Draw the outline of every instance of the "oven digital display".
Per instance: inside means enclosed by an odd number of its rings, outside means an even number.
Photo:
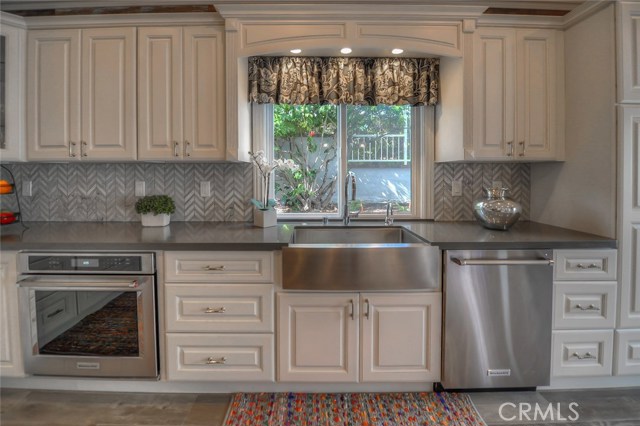
[[[71,261],[71,266],[75,268],[95,268],[99,267],[99,259],[95,258],[72,258]]]

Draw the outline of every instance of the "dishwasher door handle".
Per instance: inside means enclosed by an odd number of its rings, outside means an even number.
[[[554,263],[553,259],[512,259],[514,260],[506,259],[467,259],[451,257],[451,261],[461,266],[472,266],[487,265],[491,266],[502,265],[553,265]]]

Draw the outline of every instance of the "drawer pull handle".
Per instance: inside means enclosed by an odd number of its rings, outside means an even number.
[[[574,307],[583,311],[587,311],[591,310],[596,311],[600,311],[600,307],[597,306],[593,304],[588,305],[590,306],[585,307],[580,304],[576,304]]]
[[[601,266],[598,265],[594,263],[590,264],[587,266],[584,265],[580,263],[576,265],[578,269],[598,269],[598,270],[602,269]]]
[[[203,267],[204,270],[209,271],[223,271],[225,270],[225,266],[224,265],[214,266],[207,265]]]
[[[225,313],[226,311],[226,309],[223,305],[222,307],[216,308],[208,307],[205,309],[205,313],[209,314],[214,313]]]
[[[61,309],[58,309],[52,313],[47,315],[47,318],[51,318],[56,316],[63,312],[64,312],[64,310],[60,308]]]
[[[570,356],[573,357],[574,357],[580,360],[587,359],[596,359],[596,356],[593,355],[589,352],[587,352],[583,355],[582,356],[576,352],[575,352]]]
[[[227,360],[227,358],[226,357],[222,357],[219,359],[214,359],[213,357],[209,357],[206,362],[207,365],[214,365],[225,364]]]

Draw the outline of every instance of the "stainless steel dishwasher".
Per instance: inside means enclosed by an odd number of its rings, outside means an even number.
[[[444,314],[442,386],[446,389],[531,388],[549,384],[552,318],[552,250],[489,250],[485,251],[446,251],[444,265]]]

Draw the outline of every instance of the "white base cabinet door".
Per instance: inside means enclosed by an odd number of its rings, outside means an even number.
[[[278,381],[330,382],[356,382],[358,378],[358,323],[356,314],[358,295],[353,293],[329,294],[287,294],[279,293],[278,298],[278,308],[279,330],[278,338],[279,360]]]
[[[633,329],[629,330],[616,330],[615,334],[616,342],[616,349],[617,357],[615,370],[617,375],[640,375],[640,329]]]
[[[435,382],[440,379],[441,293],[278,293],[278,360],[280,381],[328,382]]]
[[[361,331],[362,365],[361,378],[362,382],[396,382],[400,381],[435,382],[440,380],[441,298],[441,293],[391,295],[370,293],[361,295],[362,327]]]
[[[0,254],[0,376],[24,376],[24,371],[20,339],[19,326],[18,299],[18,293],[16,283],[16,252],[1,251]]]

